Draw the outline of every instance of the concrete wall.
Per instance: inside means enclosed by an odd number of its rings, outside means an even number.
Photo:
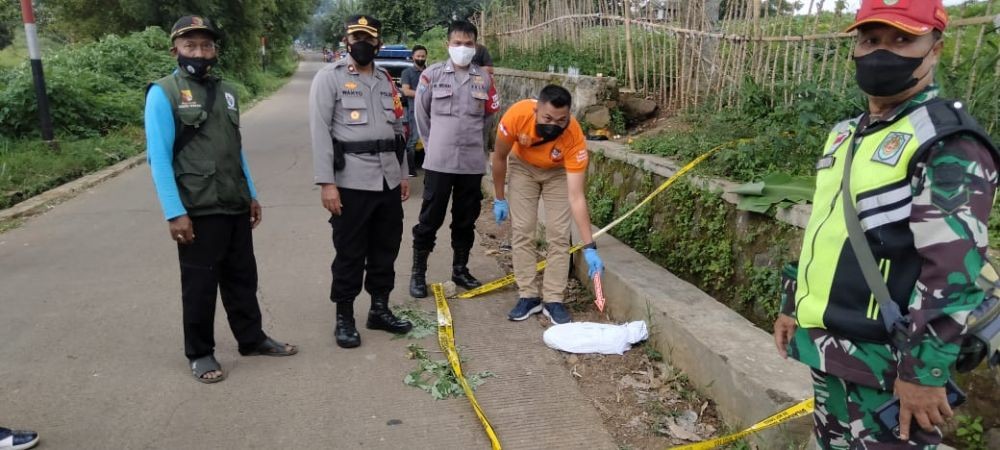
[[[576,76],[539,72],[532,72],[502,68],[496,68],[494,74],[501,99],[503,111],[517,101],[528,98],[534,98],[543,87],[550,84],[556,84],[564,87],[569,90],[573,97],[572,113],[578,118],[588,106],[603,104],[608,101],[618,101],[618,83],[616,79],[607,77]]]

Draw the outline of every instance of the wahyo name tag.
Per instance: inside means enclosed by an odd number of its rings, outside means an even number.
[[[835,156],[832,155],[821,158],[815,165],[816,170],[821,170],[833,167],[835,164]]]

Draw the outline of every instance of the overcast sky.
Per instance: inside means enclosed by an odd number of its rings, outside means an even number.
[[[846,10],[852,13],[858,10],[860,4],[860,0],[846,0],[847,7]],[[944,4],[947,6],[958,5],[964,2],[964,0],[944,0]],[[824,3],[824,10],[832,10],[836,1],[830,0],[826,0]],[[799,11],[799,12],[804,14],[809,7],[809,0],[802,0],[804,5]],[[814,0],[814,4],[818,4],[818,0]]]

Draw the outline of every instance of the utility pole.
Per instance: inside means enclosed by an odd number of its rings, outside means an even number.
[[[635,81],[635,69],[633,52],[631,34],[631,9],[630,0],[624,0],[625,35],[626,47],[627,72],[629,86],[629,90],[634,93],[636,92]]]
[[[261,45],[260,51],[261,57],[261,61],[262,71],[267,71],[266,54],[266,46],[267,40],[266,36],[262,35],[260,39]]]
[[[21,7],[29,53],[30,62],[36,94],[42,136],[43,140],[51,146],[55,147],[53,127],[45,84],[40,49],[37,36],[37,29],[31,0],[21,0]]]

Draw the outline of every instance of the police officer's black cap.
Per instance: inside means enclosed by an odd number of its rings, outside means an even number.
[[[182,17],[173,25],[170,36],[171,41],[185,34],[195,31],[203,31],[209,33],[216,40],[222,36],[209,19],[204,17],[191,15]]]
[[[382,25],[380,21],[369,15],[352,15],[345,22],[347,35],[357,32],[364,32],[376,38],[379,38]]]

